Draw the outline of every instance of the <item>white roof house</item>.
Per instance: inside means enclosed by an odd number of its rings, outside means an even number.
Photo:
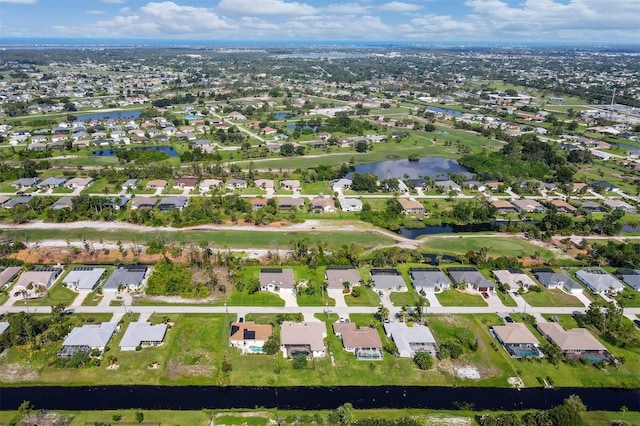
[[[384,324],[385,333],[392,338],[397,348],[401,358],[411,358],[418,352],[428,352],[434,356],[437,355],[438,349],[436,341],[430,329],[422,324],[415,324],[410,328],[405,322],[392,322]]]
[[[131,351],[136,349],[136,347],[145,345],[156,346],[163,342],[167,329],[167,324],[161,324],[153,325],[148,322],[133,322],[130,323],[121,340],[119,345],[122,351]]]
[[[599,294],[610,291],[611,292],[620,292],[624,289],[624,285],[617,279],[600,268],[592,268],[576,271],[576,277],[586,285],[591,290],[595,293]]]
[[[76,353],[80,351],[88,353],[91,349],[96,349],[103,351],[116,331],[117,323],[106,322],[105,323],[84,325],[81,327],[76,327],[68,334],[63,343],[62,348],[58,353],[58,357],[71,357]]]
[[[507,270],[493,270],[492,272],[497,279],[501,283],[505,286],[510,289],[516,289],[522,286],[526,288],[533,287],[537,285],[529,276],[522,271],[517,269],[509,269]]]
[[[75,267],[62,281],[67,287],[76,289],[77,290],[94,290],[107,270],[103,268],[83,267]]]
[[[360,199],[350,198],[346,198],[340,197],[338,199],[340,206],[343,211],[350,212],[355,212],[362,211],[363,204]]]

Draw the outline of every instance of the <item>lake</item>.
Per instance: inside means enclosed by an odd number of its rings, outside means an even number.
[[[142,147],[138,147],[132,148],[133,150],[144,151],[152,150],[162,152],[166,154],[170,157],[179,157],[179,153],[171,146],[146,146]],[[100,149],[102,150],[93,151],[92,154],[94,156],[99,156],[106,157],[115,156],[116,154],[114,149]]]
[[[276,112],[278,113],[274,113],[273,115],[275,119],[281,119],[292,118],[296,117],[296,114],[284,112]]]
[[[448,114],[454,116],[461,116],[462,114],[461,112],[454,110],[436,107],[432,106],[429,106],[425,108],[427,109],[425,110],[430,111],[435,113]]]
[[[127,111],[108,111],[90,114],[86,114],[78,115],[77,121],[105,120],[113,120],[134,119],[138,118],[142,112],[139,110],[131,110]]]
[[[310,410],[333,409],[349,401],[358,409],[388,408],[404,409],[409,408],[421,408],[454,410],[463,405],[473,406],[477,410],[506,410],[545,409],[560,404],[571,394],[578,394],[590,410],[603,410],[618,411],[623,404],[631,411],[640,410],[640,394],[638,390],[598,388],[559,388],[555,389],[529,388],[518,390],[507,388],[391,386],[367,387],[355,386],[333,387],[278,387],[156,386],[131,386],[62,387],[52,386],[14,387],[0,388],[0,410],[15,410],[23,401],[28,400],[38,409],[81,410],[152,409],[186,410],[248,408],[260,407],[284,409],[301,409]]]
[[[420,179],[427,176],[434,178],[442,176],[445,177],[450,173],[463,174],[471,178],[473,174],[455,160],[441,157],[422,157],[419,161],[399,160],[393,160],[355,165],[355,171],[359,173],[371,173],[376,175],[379,179],[396,178],[403,178],[405,174],[411,179]]]
[[[314,132],[316,132],[318,128],[318,126],[314,126],[304,125],[301,129],[301,130],[310,129]],[[297,124],[288,124],[287,123],[286,128],[290,130],[295,130],[297,126],[295,125]]]

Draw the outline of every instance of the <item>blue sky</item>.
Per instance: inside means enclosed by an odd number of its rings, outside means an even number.
[[[167,0],[0,0],[0,38],[32,37],[111,38],[223,40],[332,40],[435,42],[459,41],[468,42],[521,42],[640,43],[640,0],[350,0],[346,1],[326,0]]]

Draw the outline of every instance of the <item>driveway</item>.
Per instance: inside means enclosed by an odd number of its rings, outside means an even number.
[[[285,307],[298,307],[297,300],[296,296],[292,293],[288,291],[280,291],[276,293],[275,293],[285,301]]]
[[[432,307],[442,307],[441,303],[439,301],[436,296],[435,292],[431,291],[426,291],[425,293],[425,297],[429,302],[429,306]]]
[[[580,293],[572,294],[572,295],[579,299],[582,304],[586,307],[589,307],[592,302],[589,299],[583,292],[578,292]]]
[[[347,307],[346,300],[345,302],[344,294],[342,289],[328,289],[327,291],[329,296],[335,300],[335,307]]]
[[[81,306],[84,300],[90,293],[90,291],[85,290],[81,290],[74,300],[69,306],[74,307]]]

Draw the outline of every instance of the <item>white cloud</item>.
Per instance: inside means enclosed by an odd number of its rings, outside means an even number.
[[[81,27],[58,26],[54,27],[57,32],[67,35],[74,35],[81,34],[96,37],[102,37],[106,36],[113,37],[145,37],[182,36],[208,34],[216,33],[221,30],[225,30],[235,27],[232,23],[222,19],[210,9],[188,6],[182,6],[170,1],[163,2],[150,2],[140,8],[138,12],[133,12],[127,9],[122,14],[107,20],[103,20]]]
[[[23,4],[33,4],[37,3],[37,0],[0,0],[0,3],[4,3]]]
[[[105,11],[101,10],[89,10],[85,11],[85,14],[92,15],[101,15],[105,14]]]
[[[392,1],[392,2],[384,4],[379,7],[380,10],[402,13],[410,12],[414,12],[418,10],[423,9],[423,6],[415,4],[397,1]]]
[[[370,6],[367,6],[356,3],[333,3],[335,4],[330,4],[323,9],[324,12],[339,14],[360,15],[369,13]]]
[[[218,7],[226,12],[243,15],[286,15],[290,16],[311,15],[316,13],[317,9],[312,6],[305,3],[293,2],[288,2],[281,0],[221,0]]]

